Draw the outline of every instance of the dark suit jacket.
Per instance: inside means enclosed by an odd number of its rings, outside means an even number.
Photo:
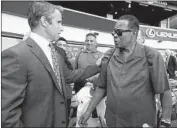
[[[64,62],[64,59],[58,54],[59,63],[61,74],[61,79],[64,92],[64,96],[60,95],[59,89],[55,75],[49,62],[47,58],[43,52],[37,44],[29,37],[25,42],[22,42],[15,46],[3,51],[2,54],[2,110],[1,108],[2,114],[2,127],[62,127],[66,127],[67,123],[67,109],[66,94],[65,81],[69,83],[87,78],[99,72],[97,66],[90,66],[85,69],[73,70],[74,71],[69,70]]]
[[[177,65],[176,58],[174,56],[170,55],[167,68],[167,73],[169,74],[169,78],[175,78],[175,70],[177,70]]]
[[[62,58],[63,58],[65,63],[67,66],[69,70],[73,70],[72,64],[70,62],[68,58],[65,50],[57,46],[56,45],[55,43],[54,46],[56,50],[58,53],[59,54],[60,54]],[[67,99],[71,99],[72,97],[72,89],[70,84],[66,84],[66,90],[67,94],[65,95],[67,95]],[[70,105],[67,107],[70,108]]]
[[[59,54],[63,57],[65,62],[67,66],[70,70],[73,70],[73,67],[68,58],[65,50],[57,46],[56,45],[55,43],[54,46],[56,50],[58,53]]]

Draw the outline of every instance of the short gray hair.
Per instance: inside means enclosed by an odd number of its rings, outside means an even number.
[[[37,26],[39,23],[40,18],[43,16],[45,16],[50,24],[51,22],[51,15],[55,10],[59,10],[62,15],[64,9],[62,8],[64,7],[60,6],[54,5],[48,2],[40,1],[34,1],[36,2],[32,2],[29,7],[28,12],[28,23],[31,29],[32,30],[37,27]]]
[[[130,29],[137,30],[138,32],[139,28],[139,21],[135,16],[131,15],[125,15],[121,16],[118,20],[126,20],[130,23],[128,25]]]

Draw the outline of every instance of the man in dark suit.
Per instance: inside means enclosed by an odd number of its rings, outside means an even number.
[[[15,46],[3,51],[2,54],[2,110],[2,127],[67,127],[67,113],[66,91],[65,82],[70,83],[78,80],[82,80],[87,78],[98,73],[98,66],[89,66],[85,69],[71,70],[68,69],[64,61],[64,58],[53,49],[53,45],[49,42],[57,41],[60,36],[62,29],[62,7],[53,5],[49,3],[45,2],[32,2],[32,3],[29,9],[28,18],[28,22],[32,32],[31,33],[29,38]]]
[[[169,74],[169,78],[172,79],[176,79],[175,72],[177,69],[177,65],[176,58],[172,55],[170,50],[166,50],[165,52],[166,56],[166,63],[167,73]]]
[[[60,37],[54,44],[54,46],[56,50],[58,53],[59,54],[64,58],[64,61],[67,66],[69,70],[73,70],[73,67],[71,63],[68,58],[68,54],[67,47],[68,47],[67,43],[68,43],[66,39],[62,37]],[[68,116],[70,115],[70,111],[71,107],[70,109],[72,94],[72,89],[71,84],[66,84],[67,97],[68,109]]]

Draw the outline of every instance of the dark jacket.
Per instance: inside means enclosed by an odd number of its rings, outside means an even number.
[[[167,73],[169,74],[169,78],[175,78],[175,70],[177,70],[177,65],[176,58],[174,56],[170,55],[167,67]]]
[[[59,54],[63,57],[64,61],[67,66],[69,70],[73,70],[73,67],[68,58],[65,50],[57,46],[56,45],[55,43],[54,46],[56,50],[58,53]],[[71,99],[72,97],[72,89],[70,84],[66,84],[67,98],[67,99]],[[69,106],[68,106],[69,108],[71,107]]]
[[[73,67],[68,58],[65,50],[57,46],[56,45],[55,43],[54,46],[56,50],[63,58],[67,66],[70,70],[73,70]]]
[[[63,90],[64,95],[61,95],[55,74],[47,58],[44,53],[38,45],[30,38],[29,38],[15,46],[3,51],[2,54],[2,74],[1,81],[2,79],[1,92],[2,92],[1,99],[1,123],[2,127],[67,127],[68,112],[66,98],[66,92],[65,83],[71,83],[81,79],[85,79],[99,72],[99,68],[96,66],[90,66],[85,69],[69,70],[66,65],[62,56],[58,54],[57,57],[59,64],[60,71],[61,77],[61,83]]]

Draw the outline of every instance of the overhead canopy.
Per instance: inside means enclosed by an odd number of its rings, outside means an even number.
[[[131,2],[131,8],[129,5],[130,3],[123,1],[48,1],[56,5],[62,5],[63,7],[72,9],[93,14],[100,16],[106,17],[107,12],[108,13],[114,13],[114,17],[118,17],[124,14],[132,14],[138,17],[138,18],[142,24],[145,24],[153,26],[158,26],[159,21],[160,21],[176,14],[177,14],[177,11],[173,10],[169,11],[164,10],[164,8],[150,5],[146,6],[144,6],[140,5],[140,2]],[[107,32],[111,32],[113,28],[114,24],[114,20],[110,20],[94,16],[65,9],[63,19],[63,24],[65,25],[72,26],[80,28],[97,30]],[[21,16],[26,17],[26,16],[28,9],[29,3],[32,1],[2,1],[2,12],[6,12],[16,14],[14,15]],[[170,2],[171,6],[175,8],[176,6],[174,1]],[[176,18],[174,16],[173,20],[175,25]],[[116,12],[118,13],[116,15],[115,12]]]
[[[167,3],[166,7],[162,2],[162,5],[157,3],[153,4],[152,3],[148,4],[144,4],[140,2],[135,2],[128,0],[124,0],[126,1],[49,1],[52,3],[57,5],[61,5],[67,8],[68,8],[93,14],[101,16],[106,17],[106,14],[109,13],[113,14],[114,19],[115,19],[125,14],[132,14],[136,16],[140,21],[143,24],[145,24],[153,26],[159,26],[159,22],[163,20],[176,14],[177,14],[177,2],[173,1],[167,2]],[[173,6],[173,9],[169,9],[172,8]],[[157,6],[158,4],[159,6],[159,7]],[[124,2],[127,1],[129,2]]]

